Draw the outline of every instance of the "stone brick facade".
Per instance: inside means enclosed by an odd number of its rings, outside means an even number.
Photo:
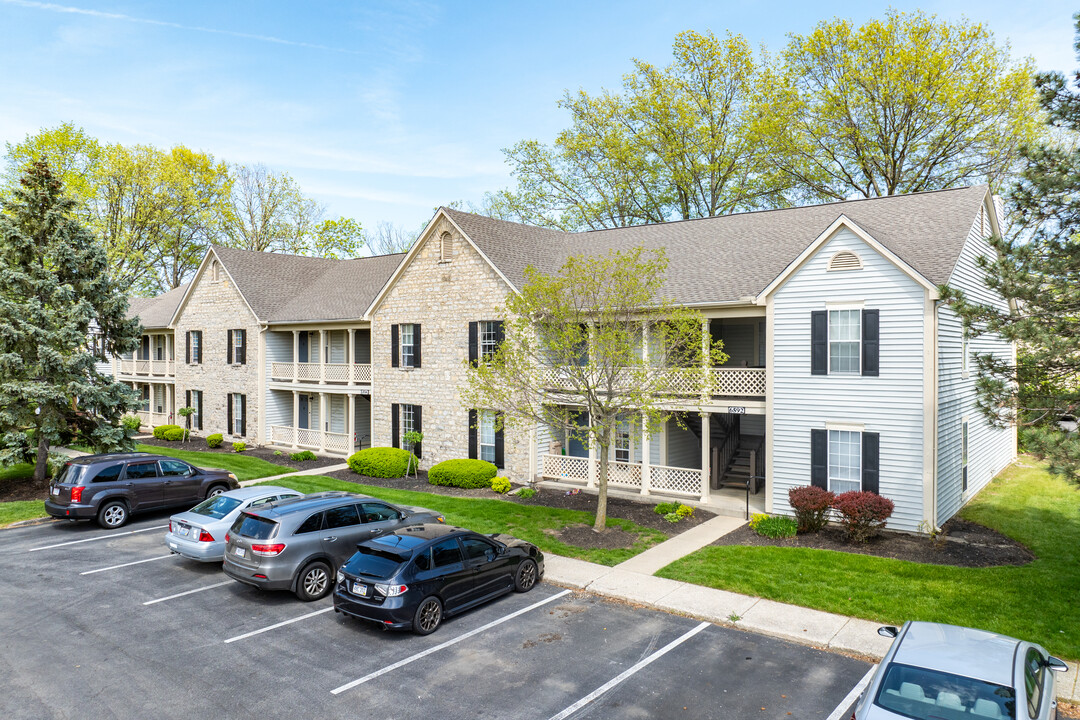
[[[505,315],[505,298],[512,289],[444,217],[417,241],[422,244],[372,315],[372,356],[374,419],[373,438],[375,446],[391,446],[391,403],[415,404],[422,407],[422,469],[444,460],[469,457],[469,409],[460,400],[458,389],[465,383],[470,321],[499,320]],[[418,322],[421,327],[421,368],[391,367],[391,325]],[[523,482],[529,474],[529,433],[507,427],[504,434],[504,469],[500,474]],[[441,235],[451,233],[450,246],[442,250]],[[441,250],[448,259],[441,259]]]
[[[195,279],[186,303],[182,308],[175,329],[176,347],[175,382],[177,407],[182,407],[188,390],[201,390],[203,394],[202,436],[222,432],[227,439],[242,440],[251,445],[265,442],[260,433],[262,401],[259,384],[259,324],[239,292],[223,270],[215,277],[213,265],[217,261],[212,257]],[[246,393],[246,437],[240,438],[227,431],[227,396],[231,393]],[[227,346],[228,330],[246,329],[246,364],[227,364]],[[202,363],[186,364],[186,337],[189,330],[202,331]]]

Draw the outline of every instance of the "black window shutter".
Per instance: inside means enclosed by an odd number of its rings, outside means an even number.
[[[501,345],[504,340],[504,321],[500,320],[494,321],[495,327],[495,338],[497,347]]]
[[[228,329],[227,334],[227,363],[232,365],[233,359],[233,331]]]
[[[392,447],[396,448],[400,448],[399,427],[399,406],[396,402],[391,404],[392,426]],[[395,330],[397,326],[393,326]]]
[[[191,391],[186,389],[185,394],[185,407],[191,407]],[[191,430],[191,417],[189,414],[186,419],[187,428]]]
[[[828,473],[827,469],[828,455],[828,431],[823,429],[811,429],[811,485],[828,490]]]
[[[399,367],[399,327],[396,323],[391,326],[391,367]]]
[[[241,408],[240,417],[241,430],[240,434],[242,437],[246,437],[246,395],[242,394],[240,397]]]
[[[496,430],[495,434],[494,463],[500,469],[504,467],[504,444],[503,429],[497,425],[501,418],[498,414],[496,417]]]
[[[246,330],[242,329],[237,331],[240,333],[240,344],[238,362],[241,364],[246,364]]]
[[[866,309],[862,310],[862,376],[879,376],[879,310],[875,309],[871,310]]]
[[[413,405],[414,421],[414,430],[419,433],[423,433],[422,426],[422,407],[418,405]],[[418,459],[422,456],[422,443],[416,443],[412,450]]]
[[[478,322],[473,321],[469,323],[468,329],[469,337],[469,361],[472,366],[477,365],[479,357],[479,335]]]
[[[862,432],[862,490],[871,492],[879,493],[879,433]]]
[[[199,430],[203,430],[203,391],[200,390],[198,396],[198,406],[197,410],[198,418],[198,422],[197,426]]]
[[[227,394],[226,398],[227,404],[227,429],[226,434],[233,434],[234,427],[233,418],[233,407],[232,394]]]
[[[811,373],[815,375],[826,375],[828,367],[828,311],[811,311],[811,318],[812,348]]]
[[[421,367],[421,324],[413,324],[413,331],[414,353],[413,367],[417,368]]]
[[[474,409],[470,409],[468,412],[469,433],[468,438],[468,450],[470,459],[478,459],[478,412]]]
[[[191,361],[191,331],[187,331],[185,336],[186,342],[185,362],[190,365]]]

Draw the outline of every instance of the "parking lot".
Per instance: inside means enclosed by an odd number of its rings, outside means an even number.
[[[288,593],[264,593],[227,579],[217,564],[199,564],[170,555],[162,540],[168,515],[141,518],[119,531],[105,531],[93,525],[57,523],[0,531],[0,662],[5,680],[0,709],[3,718],[87,717],[138,718],[154,717],[605,718],[847,718],[852,694],[871,666],[855,659],[655,611],[634,608],[542,584],[526,595],[513,594],[448,621],[427,638],[391,632],[333,613],[331,598],[304,604]]]

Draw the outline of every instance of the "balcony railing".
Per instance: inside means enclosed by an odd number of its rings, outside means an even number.
[[[753,397],[766,395],[767,382],[766,370],[762,368],[715,367],[706,369],[686,368],[657,368],[650,371],[665,375],[667,390],[671,395],[696,397],[701,395],[714,396]],[[556,390],[568,387],[568,371],[557,367],[540,368],[541,379],[547,387]],[[635,373],[641,373],[640,369],[627,368],[627,382],[630,382]]]
[[[120,375],[151,377],[171,377],[175,374],[173,361],[167,360],[122,359],[118,361],[119,365],[118,371]]]
[[[647,479],[648,492],[683,497],[701,497],[703,483],[701,470],[650,464],[646,477],[643,464],[611,461],[608,466],[608,482],[611,486],[643,492],[643,479]],[[599,460],[565,455],[542,454],[540,474],[548,479],[587,483],[599,476]]]
[[[142,422],[144,429],[152,428],[160,425],[171,424],[167,413],[158,413],[140,410],[137,414]]]
[[[364,364],[285,362],[271,362],[271,376],[273,380],[278,381],[305,383],[311,383],[358,384],[371,383],[371,364]]]
[[[270,429],[270,439],[273,444],[346,454],[352,453],[353,448],[349,436],[345,433],[336,433],[314,429],[272,425]]]

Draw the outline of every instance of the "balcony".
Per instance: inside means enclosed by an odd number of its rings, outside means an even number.
[[[679,397],[764,397],[766,393],[767,377],[765,368],[716,367],[707,369],[681,368],[656,368],[649,372],[662,373],[665,377],[668,394]],[[546,387],[556,391],[569,387],[568,371],[555,367],[541,368],[542,380]],[[641,368],[626,368],[627,376],[627,385],[629,385],[635,373],[640,374]]]
[[[170,360],[152,360],[136,359],[132,360],[120,359],[118,363],[118,375],[122,376],[156,378],[170,378],[175,376],[174,362]]]
[[[703,474],[700,469],[682,468],[657,465],[650,465],[646,477],[643,464],[611,461],[608,465],[608,482],[610,486],[646,494],[652,493],[680,497],[700,498],[703,493]],[[599,473],[599,460],[565,455],[543,454],[541,460],[540,475],[546,479],[585,483],[594,482]]]
[[[271,444],[343,454],[350,454],[354,448],[348,434],[331,432],[314,429],[272,425],[270,429],[270,438]]]
[[[143,410],[139,410],[137,414],[141,421],[143,428],[151,428],[166,424],[171,424],[171,417],[166,413],[159,413]]]
[[[371,384],[371,364],[365,364],[286,362],[271,362],[271,378],[275,381],[291,382],[303,384]]]

